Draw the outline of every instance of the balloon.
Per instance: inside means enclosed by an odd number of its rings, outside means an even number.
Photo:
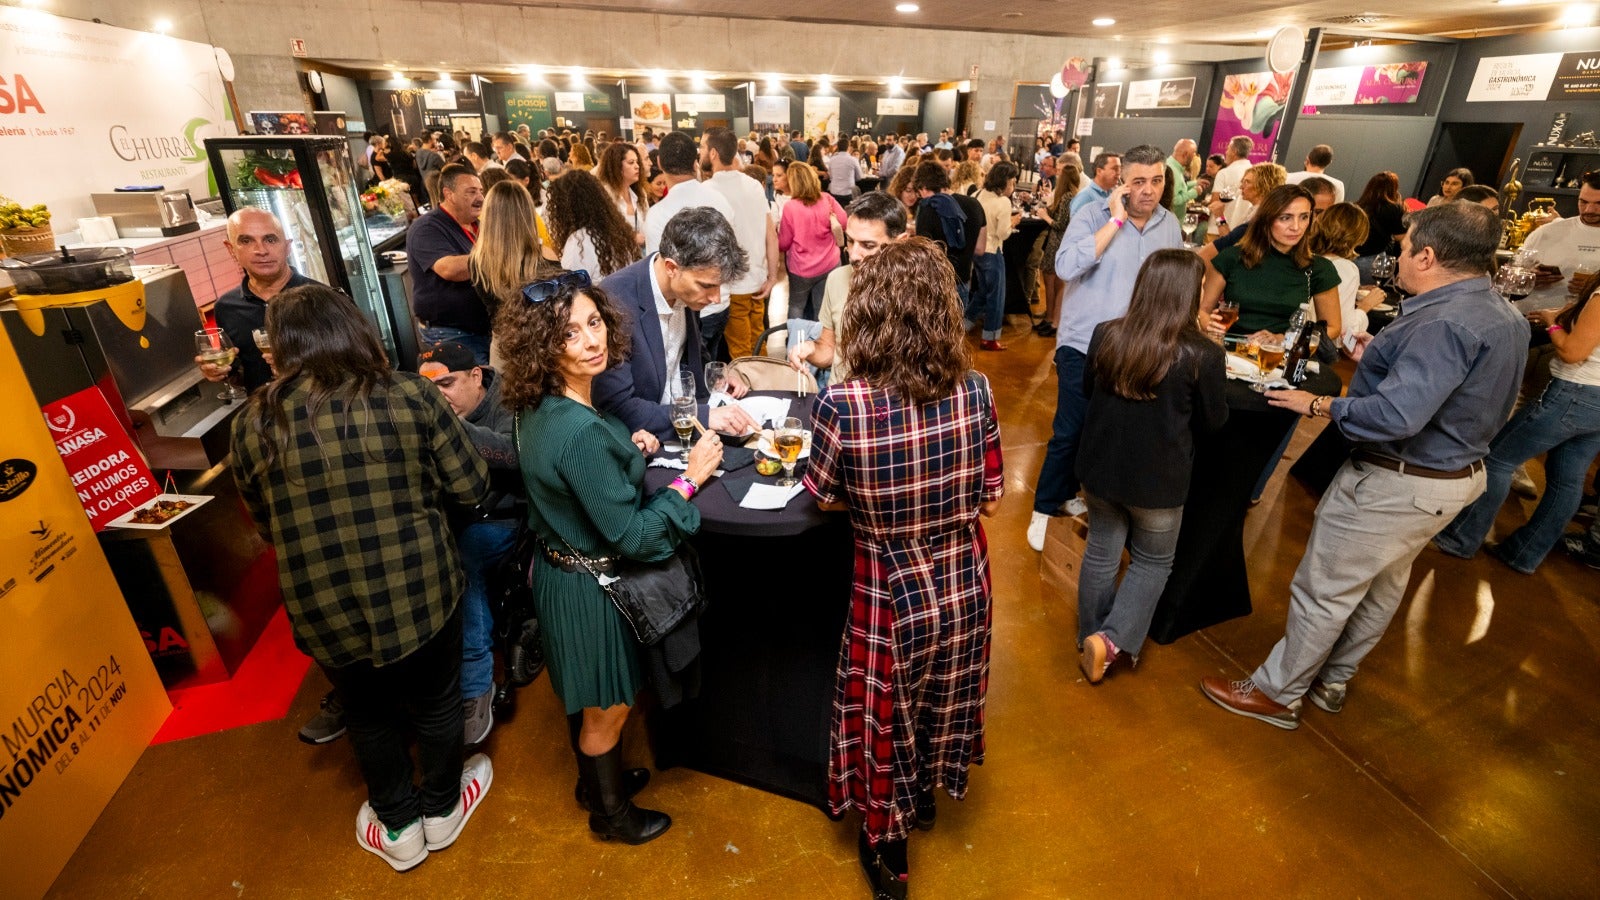
[[[1057,73],[1052,76],[1050,83],[1050,90],[1051,96],[1058,99],[1064,97],[1070,91],[1065,85],[1060,74]]]
[[[1088,63],[1083,57],[1072,57],[1065,62],[1060,73],[1060,79],[1063,85],[1069,90],[1080,88],[1087,82],[1088,74]]]

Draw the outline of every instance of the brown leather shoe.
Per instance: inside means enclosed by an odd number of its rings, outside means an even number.
[[[1256,719],[1286,730],[1295,730],[1300,726],[1298,703],[1293,707],[1285,706],[1274,701],[1261,692],[1250,679],[1232,681],[1214,676],[1201,678],[1200,687],[1205,696],[1221,707],[1235,714]]]
[[[1085,638],[1080,655],[1080,667],[1089,683],[1096,684],[1102,680],[1111,660],[1108,646],[1102,635],[1095,633]]]

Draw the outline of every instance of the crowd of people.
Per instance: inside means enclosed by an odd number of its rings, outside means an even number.
[[[1430,201],[1407,213],[1394,172],[1377,172],[1350,203],[1327,145],[1313,147],[1300,171],[1253,160],[1249,137],[1204,160],[1191,140],[1096,153],[1086,166],[1073,141],[1043,133],[1030,158],[1012,159],[999,139],[732,134],[532,135],[525,128],[453,150],[449,135],[428,135],[402,148],[375,141],[368,165],[417,172],[432,206],[409,230],[408,263],[424,351],[418,373],[395,372],[351,300],[288,269],[284,230],[268,212],[242,209],[229,220],[229,246],[245,271],[241,287],[218,302],[218,324],[233,335],[252,400],[235,425],[232,469],[253,516],[275,547],[295,638],[335,686],[306,740],[349,734],[369,791],[356,820],[358,843],[401,871],[453,842],[493,781],[483,744],[493,726],[493,626],[485,589],[524,532],[535,546],[529,578],[540,652],[568,717],[580,802],[596,835],[638,845],[668,831],[670,816],[635,804],[650,770],[625,767],[619,735],[641,692],[685,693],[619,614],[607,586],[633,564],[673,558],[701,527],[695,497],[723,461],[724,441],[751,436],[760,426],[740,404],[712,404],[705,363],[759,354],[775,287],[787,286],[790,366],[818,374],[806,486],[821,509],[848,513],[855,535],[855,578],[839,658],[829,763],[829,811],[860,814],[859,859],[876,898],[907,895],[909,833],[935,825],[937,790],[964,797],[970,765],[982,761],[992,601],[983,518],[1001,503],[1003,470],[996,399],[972,352],[1004,350],[1005,241],[1027,215],[1041,220],[1023,282],[1038,285],[1036,335],[1053,341],[1057,400],[1026,538],[1039,551],[1053,518],[1086,515],[1088,534],[1077,592],[1079,661],[1090,684],[1139,656],[1174,558],[1197,445],[1229,421],[1227,356],[1316,332],[1323,365],[1354,364],[1342,395],[1270,389],[1271,407],[1330,422],[1350,448],[1324,496],[1293,583],[1284,637],[1248,679],[1202,679],[1203,694],[1230,712],[1295,729],[1304,699],[1331,713],[1342,710],[1351,681],[1399,607],[1413,560],[1428,546],[1466,557],[1482,546],[1521,462],[1546,453],[1546,491],[1531,520],[1490,550],[1516,572],[1530,572],[1563,540],[1582,561],[1600,566],[1600,533],[1566,535],[1600,445],[1600,314],[1590,302],[1600,283],[1600,172],[1584,176],[1577,216],[1548,223],[1527,241],[1545,267],[1526,309],[1511,305],[1491,284],[1503,231],[1493,196],[1453,170]],[[673,438],[678,401],[692,397],[700,430],[669,487],[646,493],[645,463]],[[1289,424],[1255,490],[1258,497],[1300,418]],[[420,788],[405,745],[408,729],[420,746]]]

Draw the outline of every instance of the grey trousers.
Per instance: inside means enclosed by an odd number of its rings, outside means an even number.
[[[1361,462],[1347,461],[1336,475],[1317,508],[1306,551],[1293,578],[1286,633],[1251,677],[1257,687],[1274,701],[1288,706],[1303,697],[1315,676],[1330,684],[1347,682],[1384,633],[1402,601],[1413,562],[1428,542],[1485,490],[1485,474],[1480,471],[1467,478],[1442,480],[1403,474]]]

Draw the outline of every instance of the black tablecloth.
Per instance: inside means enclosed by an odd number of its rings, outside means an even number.
[[[1228,422],[1216,433],[1197,439],[1193,475],[1185,507],[1173,568],[1155,614],[1149,635],[1158,643],[1168,644],[1190,633],[1252,612],[1242,528],[1254,485],[1283,438],[1299,417],[1295,413],[1273,408],[1246,383],[1229,380],[1226,397],[1230,411]],[[1339,377],[1326,365],[1320,372],[1308,378],[1304,389],[1333,396],[1340,392]]]
[[[853,535],[846,513],[821,513],[810,493],[802,490],[781,512],[739,508],[723,479],[714,479],[694,498],[703,526],[691,542],[699,552],[709,604],[700,621],[703,677],[700,697],[667,710],[650,713],[650,736],[658,768],[681,765],[823,807],[825,803],[829,728],[839,646],[846,619],[853,572]],[[651,468],[645,481],[651,489],[669,483],[677,470]],[[734,486],[752,479],[773,482],[779,476],[758,476],[752,466],[727,477]],[[810,403],[796,403],[790,411],[809,425]],[[793,393],[759,392],[764,395],[795,397]]]
[[[1029,311],[1029,302],[1023,279],[1026,272],[1027,261],[1039,236],[1050,226],[1042,220],[1025,216],[1012,234],[1003,242],[1001,252],[1005,261],[1006,273],[1005,314],[1027,315]]]

